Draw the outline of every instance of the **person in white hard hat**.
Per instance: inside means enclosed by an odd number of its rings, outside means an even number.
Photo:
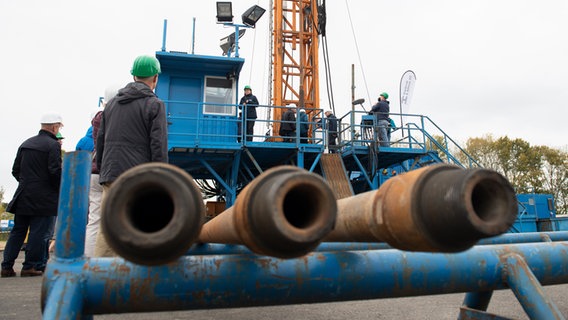
[[[6,211],[14,214],[14,225],[5,247],[1,269],[1,277],[15,277],[16,273],[13,268],[29,228],[28,239],[25,256],[20,276],[24,277],[37,276],[42,276],[47,262],[48,244],[53,232],[57,212],[62,165],[61,146],[56,136],[63,125],[62,117],[55,113],[48,113],[41,117],[41,129],[37,135],[28,139],[19,147],[12,169],[12,174],[19,183],[13,198],[7,206]]]
[[[85,256],[93,258],[94,254],[97,236],[100,228],[101,208],[103,188],[99,181],[99,169],[96,162],[96,154],[93,154],[93,159],[91,169],[91,173],[89,197],[89,207],[88,222],[86,227],[85,248]],[[96,138],[98,134],[103,112],[103,109],[97,111],[92,118],[91,123],[92,131],[92,135],[94,142],[94,147],[96,147]],[[118,85],[110,85],[105,90],[104,101],[103,99],[102,108],[105,108],[108,103],[115,97],[121,87]]]

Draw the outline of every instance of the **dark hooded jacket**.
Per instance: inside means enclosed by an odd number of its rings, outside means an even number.
[[[117,96],[110,101],[103,111],[100,126],[97,134],[96,147],[96,159],[100,174],[99,180],[101,184],[113,182],[121,174],[127,170],[138,165],[149,162],[168,162],[167,135],[167,123],[164,104],[154,93],[149,86],[142,82],[132,82],[118,92]]]
[[[25,141],[19,148],[12,169],[12,174],[19,183],[13,199],[8,205],[6,211],[14,214],[23,215],[46,216],[56,216],[58,208],[58,201],[62,167],[61,150],[61,146],[57,140],[56,136],[50,132],[44,130],[40,130],[37,136],[32,137]]]

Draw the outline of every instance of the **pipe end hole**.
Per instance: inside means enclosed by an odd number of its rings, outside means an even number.
[[[160,231],[168,225],[172,219],[174,214],[174,203],[172,198],[169,193],[160,186],[156,186],[150,187],[146,186],[135,191],[136,196],[132,197],[128,206],[128,215],[133,227],[142,232],[147,233],[152,233]]]

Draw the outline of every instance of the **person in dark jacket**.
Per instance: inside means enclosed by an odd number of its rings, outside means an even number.
[[[372,107],[371,112],[375,114],[376,120],[377,129],[380,146],[388,147],[390,144],[388,130],[390,123],[389,115],[390,109],[388,98],[388,93],[384,92],[379,95],[378,102]]]
[[[327,121],[328,143],[328,147],[329,153],[336,153],[337,149],[336,148],[337,144],[336,140],[338,135],[338,121],[335,115],[330,111],[326,111],[325,114]]]
[[[293,103],[288,105],[286,110],[282,116],[282,121],[280,124],[279,135],[283,137],[283,142],[293,142],[294,140],[293,138],[295,134],[296,128],[296,115],[295,117],[297,106]]]
[[[164,102],[158,98],[153,91],[156,87],[160,70],[160,62],[153,56],[140,56],[135,59],[131,71],[134,81],[119,90],[117,95],[112,99],[104,109],[96,141],[96,163],[99,170],[99,181],[103,186],[103,202],[107,190],[114,181],[124,172],[131,168],[144,163],[153,162],[168,162],[167,135],[167,122]],[[104,229],[98,232],[94,256],[115,256],[114,252],[108,247],[103,235]]]
[[[7,206],[6,211],[14,214],[14,226],[7,241],[1,266],[1,277],[11,277],[16,276],[13,266],[21,248],[29,229],[28,239],[23,266],[20,273],[21,277],[32,276],[42,276],[47,260],[46,256],[58,209],[59,190],[62,170],[61,145],[56,136],[63,125],[62,117],[57,114],[51,113],[43,116],[41,120],[41,129],[37,135],[28,139],[19,147],[12,169],[12,174],[19,183],[13,198]]]
[[[244,87],[244,95],[241,99],[239,103],[239,109],[245,109],[246,121],[246,141],[253,141],[255,119],[257,118],[256,108],[259,104],[257,97],[253,95],[251,87],[248,85]],[[242,124],[241,122],[239,125],[239,136],[238,140],[240,143],[241,136],[241,132],[240,128]]]
[[[309,126],[308,117],[305,111],[306,110],[301,109],[299,113],[300,129],[300,143],[308,143],[308,134]]]

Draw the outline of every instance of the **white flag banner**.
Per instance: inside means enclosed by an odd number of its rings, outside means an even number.
[[[401,122],[401,126],[403,126],[406,119],[403,119],[403,114],[408,114],[410,109],[410,105],[412,98],[414,88],[416,79],[415,73],[411,70],[407,70],[401,77],[400,86],[400,104]]]

